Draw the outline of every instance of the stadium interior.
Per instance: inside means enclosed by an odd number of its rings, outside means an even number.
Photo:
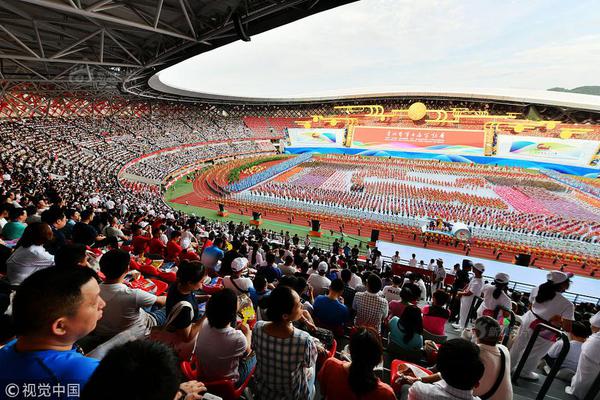
[[[600,365],[592,352],[600,349],[600,103],[594,96],[565,94],[501,96],[493,93],[413,92],[309,99],[242,99],[162,91],[150,83],[158,72],[197,55],[351,2],[344,0],[244,1],[234,0],[1,0],[0,5],[0,387],[1,398],[49,397],[179,399],[346,399],[600,399]],[[431,387],[451,391],[435,398]],[[91,307],[85,295],[96,289]]]

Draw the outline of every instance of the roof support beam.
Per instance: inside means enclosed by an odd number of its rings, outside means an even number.
[[[41,58],[12,54],[0,54],[0,59],[18,60],[29,61],[35,61],[53,63],[80,64],[98,65],[111,66],[123,67],[128,68],[137,68],[141,65],[126,63],[104,62],[95,61],[91,60],[75,60],[59,58],[55,59],[49,58]]]
[[[194,38],[180,33],[158,28],[154,28],[153,26],[137,22],[127,20],[110,15],[91,11],[84,10],[61,3],[56,3],[49,0],[21,0],[21,1],[38,6],[50,9],[73,14],[83,17],[87,17],[102,20],[109,22],[160,34],[179,38],[190,41],[195,41]]]
[[[27,51],[31,54],[37,58],[41,57],[25,44],[8,29],[4,26],[5,25],[0,24],[0,29],[6,33],[16,42]]]
[[[102,32],[102,30],[101,29],[94,32],[79,40],[73,44],[62,50],[50,57],[53,58],[58,58],[70,51],[72,49],[88,40]]]
[[[164,0],[158,0],[158,3],[156,12],[154,20],[154,25],[153,23],[154,28],[157,28],[161,13]]]

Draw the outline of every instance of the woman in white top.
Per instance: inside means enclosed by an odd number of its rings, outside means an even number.
[[[53,236],[52,230],[48,224],[41,222],[35,222],[28,225],[17,245],[15,251],[8,259],[6,263],[7,267],[7,277],[11,285],[19,285],[30,275],[37,271],[54,265],[54,257],[45,250],[43,246],[49,242]]]
[[[504,273],[497,273],[493,285],[485,285],[482,291],[483,302],[477,312],[477,316],[480,317],[484,315],[489,316],[499,321],[502,326],[502,319],[511,311],[511,299],[506,292],[507,291],[510,278],[508,274]]]
[[[572,274],[559,271],[552,271],[547,276],[547,282],[532,290],[530,298],[531,306],[529,311],[523,315],[521,325],[515,341],[511,349],[512,370],[516,368],[534,331],[536,324],[540,322],[549,323],[556,327],[562,328],[568,332],[571,330],[571,325],[574,318],[574,305],[561,294],[568,290]],[[521,377],[531,380],[536,380],[540,377],[534,371],[540,360],[552,346],[553,342],[547,330],[542,330],[537,338],[521,372]]]
[[[245,277],[240,276],[246,268],[248,264],[248,260],[244,257],[238,257],[233,260],[231,264],[232,275],[224,277],[223,283],[224,287],[230,289],[234,291],[236,295],[244,294],[248,294],[249,288],[253,287],[252,279]]]

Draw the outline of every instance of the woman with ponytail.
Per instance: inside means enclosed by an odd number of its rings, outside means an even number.
[[[574,319],[574,304],[564,297],[562,293],[568,290],[570,283],[570,278],[574,275],[558,271],[552,271],[547,276],[547,282],[532,290],[530,298],[531,305],[530,310],[522,316],[522,322],[516,339],[510,351],[511,362],[513,370],[517,366],[524,352],[536,326],[541,323],[563,329],[569,333]],[[551,331],[542,329],[537,338],[521,372],[521,377],[531,380],[539,380],[539,375],[534,372],[540,360],[549,350],[558,337]]]
[[[318,375],[321,392],[327,400],[351,400],[358,399],[365,400],[376,399],[386,400],[396,399],[392,388],[387,384],[382,382],[374,373],[374,369],[382,360],[383,349],[377,332],[371,328],[361,327],[351,336],[349,345],[352,362],[344,362],[334,358],[330,358],[325,362]]]
[[[483,302],[477,312],[477,317],[485,316],[489,316],[499,321],[502,326],[504,317],[509,315],[512,303],[510,298],[507,293],[510,278],[508,274],[504,273],[498,273],[495,277],[493,284],[485,286],[482,291]]]

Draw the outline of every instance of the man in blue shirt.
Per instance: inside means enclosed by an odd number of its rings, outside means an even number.
[[[79,393],[98,365],[98,360],[86,357],[78,352],[74,347],[75,342],[92,331],[101,317],[105,304],[100,295],[100,291],[95,272],[89,268],[63,269],[52,267],[35,272],[23,282],[17,290],[13,303],[13,315],[14,327],[18,338],[10,342],[0,350],[0,393],[8,393],[13,398],[25,398],[34,393],[38,397],[60,398],[79,397]]]
[[[221,248],[224,246],[224,242],[222,238],[216,238],[213,243],[213,245],[205,248],[202,253],[201,260],[202,264],[208,269],[210,275],[210,270],[215,270],[213,271],[219,272],[219,267],[217,267],[217,263],[224,258],[224,252]]]
[[[347,306],[343,302],[344,284],[341,279],[336,279],[331,282],[327,295],[319,295],[315,300],[313,304],[313,316],[317,324],[322,327],[332,330],[335,334],[339,336],[343,335],[344,327],[345,323],[350,319],[350,312]]]

